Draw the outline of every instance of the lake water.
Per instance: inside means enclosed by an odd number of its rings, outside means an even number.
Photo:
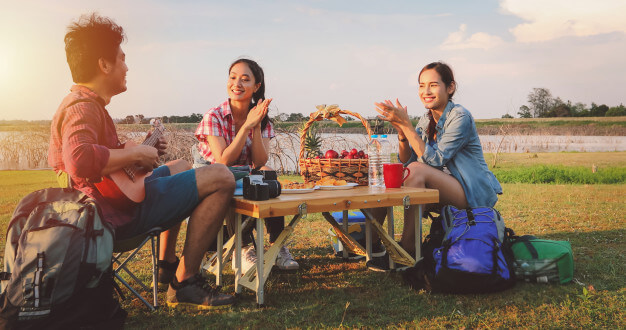
[[[484,153],[493,153],[497,151],[504,153],[541,152],[559,152],[564,151],[587,152],[601,152],[626,151],[626,137],[622,136],[552,136],[510,135],[505,136],[497,135],[486,135],[480,137]],[[47,141],[45,137],[37,139],[39,144],[34,152],[32,146],[36,143],[30,143],[31,147],[27,150],[15,151],[15,147],[20,144],[8,139],[13,138],[9,132],[0,132],[0,170],[13,169],[25,169],[46,167],[47,163],[45,157],[47,149]],[[276,139],[272,139],[272,156],[267,164],[273,168],[291,171],[295,171],[300,149],[300,137],[295,134],[278,134]],[[339,151],[343,149],[349,150],[353,148],[360,150],[366,150],[367,138],[364,134],[345,134],[323,133],[321,151],[332,149]],[[388,137],[393,149],[398,149],[397,134],[390,134]],[[35,162],[39,166],[32,166]],[[19,162],[14,160],[19,157]]]
[[[626,151],[626,137],[622,136],[543,136],[521,135],[485,135],[479,137],[485,153],[493,153],[497,151],[502,153],[545,152],[560,152],[565,151],[588,152],[601,152]],[[294,134],[284,134],[278,136],[275,142],[284,155],[280,157],[273,157],[267,165],[273,168],[295,171],[300,149],[300,138]],[[329,149],[333,149],[339,152],[344,149],[349,150],[353,148],[366,150],[367,142],[367,136],[360,134],[340,134],[325,133],[321,134],[323,142],[321,148],[323,152]],[[387,136],[393,149],[397,150],[398,146],[397,134],[391,134]]]

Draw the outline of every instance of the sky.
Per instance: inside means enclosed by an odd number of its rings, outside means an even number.
[[[546,88],[564,101],[616,105],[626,103],[626,0],[453,0],[445,1],[399,0],[221,1],[167,0],[99,1],[79,0],[31,1],[0,0],[0,120],[49,120],[73,83],[65,58],[63,39],[67,26],[83,14],[95,12],[111,18],[124,28],[128,39],[122,46],[129,69],[126,92],[114,97],[107,108],[114,119],[139,114],[149,117],[203,113],[227,100],[226,83],[229,65],[240,57],[255,59],[264,68],[266,79],[266,96],[273,98],[270,115],[298,112],[308,116],[320,104],[334,104],[367,117],[375,115],[374,102],[398,98],[414,116],[425,112],[417,93],[417,76],[422,67],[433,61],[444,61],[453,68],[458,87],[454,100],[468,109],[477,119],[498,118],[507,113],[515,116],[533,88]]]

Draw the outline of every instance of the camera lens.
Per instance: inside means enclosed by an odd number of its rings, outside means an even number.
[[[274,198],[280,195],[281,191],[281,187],[280,183],[276,180],[264,180],[265,183],[267,183],[269,190],[269,198]]]

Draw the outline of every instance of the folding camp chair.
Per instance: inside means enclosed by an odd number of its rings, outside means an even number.
[[[160,245],[159,236],[163,230],[159,227],[154,227],[145,233],[134,237],[114,242],[113,266],[112,264],[114,277],[127,288],[153,312],[158,306],[157,288],[158,278],[158,256]],[[153,303],[151,304],[120,275],[122,271],[126,272],[138,285],[146,291],[150,291],[150,287],[141,281],[128,267],[128,263],[132,261],[139,251],[149,240],[151,243],[152,270],[152,277],[153,283],[152,287]],[[116,288],[123,301],[125,298],[118,285]],[[129,253],[126,257],[123,255]]]

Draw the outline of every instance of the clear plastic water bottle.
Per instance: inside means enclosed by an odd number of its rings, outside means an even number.
[[[387,137],[386,133],[385,135],[379,135],[380,146],[381,159],[380,157],[381,163],[381,167],[382,169],[382,164],[387,164],[392,163],[391,156],[391,144]]]
[[[391,163],[391,156],[390,158],[391,150],[391,144],[387,138],[387,135],[379,135],[380,147],[380,158],[379,167],[380,177],[379,177],[381,188],[385,189],[384,172],[383,164],[387,164]]]
[[[381,188],[381,184],[384,185],[384,181],[381,180],[382,174],[382,163],[380,162],[381,152],[380,147],[380,143],[378,135],[372,135],[368,147],[369,170],[368,173],[368,185],[371,190],[376,190]]]

